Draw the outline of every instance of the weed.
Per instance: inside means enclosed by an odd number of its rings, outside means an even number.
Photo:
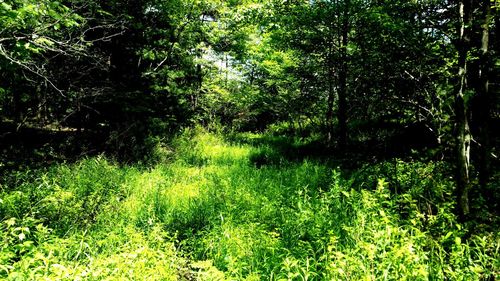
[[[102,157],[88,158],[73,164],[59,164],[43,170],[20,171],[10,176],[0,190],[0,278],[10,280],[298,280],[482,280],[499,278],[500,270],[500,234],[492,231],[473,232],[468,225],[459,224],[452,213],[454,206],[452,199],[453,185],[449,178],[446,162],[384,162],[347,172],[318,161],[283,156],[284,146],[269,145],[269,136],[246,134],[227,142],[222,136],[196,128],[188,130],[164,149],[158,149],[157,161],[152,166],[120,166]]]

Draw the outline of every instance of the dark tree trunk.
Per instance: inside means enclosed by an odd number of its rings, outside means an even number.
[[[327,60],[328,66],[327,64],[328,70],[328,85],[327,108],[326,117],[327,135],[327,139],[329,146],[333,138],[333,128],[334,130],[333,122],[333,118],[334,114],[333,110],[334,102],[334,82],[333,49],[333,38],[330,44],[328,56]],[[331,34],[333,34],[333,30],[330,30]]]
[[[19,91],[16,89],[14,89],[13,94],[13,100],[12,98],[13,103],[12,104],[14,121],[16,125],[16,126],[21,123],[23,117],[22,116],[21,101],[21,97]]]
[[[490,153],[490,142],[489,129],[491,106],[492,100],[490,96],[489,88],[490,70],[491,66],[490,62],[489,41],[490,33],[489,26],[491,19],[491,12],[490,3],[484,2],[482,5],[482,15],[483,19],[481,27],[481,46],[478,72],[477,103],[477,111],[475,115],[478,120],[478,140],[479,144],[478,148],[479,164],[479,180],[482,187],[486,185],[489,179]]]
[[[457,201],[458,213],[461,219],[465,219],[469,214],[470,210],[469,200],[470,182],[470,152],[471,136],[468,117],[469,113],[468,105],[465,96],[467,90],[468,54],[470,47],[470,38],[472,19],[472,5],[475,0],[458,0],[460,26],[458,30],[458,40],[457,44],[458,56],[458,84],[455,91],[455,119],[456,125],[455,129],[456,139],[456,163]]]

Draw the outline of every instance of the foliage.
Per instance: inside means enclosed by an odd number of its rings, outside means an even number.
[[[500,13],[495,1],[316,0],[312,1],[276,0],[133,0],[96,1],[0,0],[0,278],[10,280],[120,280],[131,279],[176,280],[382,280],[491,280],[499,278],[498,187],[499,114],[498,97],[500,34]]]
[[[197,128],[186,131],[169,146],[175,151],[174,158],[168,150],[166,160],[149,167],[120,166],[101,157],[83,160],[74,164],[57,165],[47,170],[19,172],[12,175],[2,183],[0,213],[2,221],[1,275],[8,280],[61,280],[74,279],[89,280],[105,278],[111,280],[148,278],[154,280],[198,279],[203,280],[318,280],[357,279],[425,280],[429,279],[478,280],[500,275],[498,231],[489,232],[471,228],[458,222],[451,212],[454,205],[450,195],[454,185],[439,173],[447,168],[444,163],[404,162],[400,160],[368,166],[350,173],[315,160],[292,161],[278,156],[272,143],[261,143],[267,137],[256,134],[241,135],[238,142],[225,141],[222,136]]]

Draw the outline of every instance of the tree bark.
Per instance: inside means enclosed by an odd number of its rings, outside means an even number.
[[[327,140],[328,144],[330,144],[333,138],[333,128],[334,130],[333,121],[333,111],[334,97],[333,76],[333,71],[329,71],[328,87],[327,108],[326,116],[327,136]]]
[[[470,50],[470,41],[472,18],[472,5],[475,0],[458,0],[459,16],[459,25],[457,46],[458,56],[458,84],[455,93],[455,119],[456,125],[455,129],[456,139],[456,165],[457,201],[458,213],[461,219],[465,219],[469,215],[470,209],[469,201],[470,181],[470,153],[471,135],[468,116],[469,114],[468,104],[465,96],[467,89],[468,54]]]
[[[333,44],[333,37],[329,46],[329,51],[327,55],[327,62],[328,74],[327,72],[328,80],[328,85],[327,108],[326,115],[327,137],[327,141],[330,146],[333,136],[333,128],[334,130],[333,122],[333,118],[334,114],[333,110],[334,100],[334,77]],[[333,30],[333,25],[330,31],[330,35],[332,38]]]

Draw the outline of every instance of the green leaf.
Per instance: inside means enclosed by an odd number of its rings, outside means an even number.
[[[15,218],[11,218],[7,220],[6,219],[5,224],[9,227],[11,227],[15,225],[16,224],[16,220]]]
[[[2,2],[1,5],[3,10],[6,11],[10,11],[12,10],[12,6],[11,5],[4,2]]]
[[[53,46],[54,44],[55,43],[51,40],[45,37],[39,37],[34,40],[37,44],[49,46]]]

